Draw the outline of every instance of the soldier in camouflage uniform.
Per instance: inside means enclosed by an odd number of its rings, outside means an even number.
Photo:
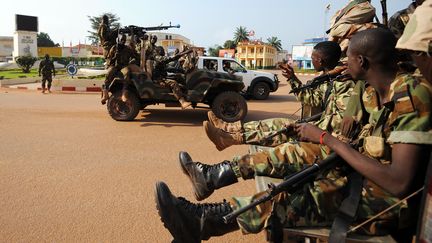
[[[101,45],[102,46],[104,51],[103,54],[105,59],[107,59],[107,56],[110,50],[116,43],[117,33],[118,35],[117,30],[112,30],[110,27],[109,21],[109,17],[107,15],[103,15],[102,20],[99,27],[97,32]]]
[[[250,144],[268,146],[276,146],[286,142],[295,140],[295,134],[292,129],[296,121],[288,118],[278,118],[247,122],[242,125],[240,121],[233,123],[227,123],[217,118],[212,112],[208,112],[209,122],[203,122],[207,135],[220,151],[232,145],[239,144]],[[323,112],[318,120],[313,122],[322,129],[338,134],[343,113],[351,91],[355,84],[352,80],[334,80],[319,87],[325,86],[327,90],[321,90],[321,88],[311,90],[307,89],[296,93],[297,99],[304,103],[322,106]],[[321,71],[325,74],[332,70],[338,70],[338,61],[341,55],[341,50],[338,44],[334,42],[326,41],[316,45],[312,54],[312,61],[317,71]],[[274,136],[270,139],[263,139],[274,134],[283,128],[288,128],[286,132]],[[294,88],[301,86],[301,81],[295,84]],[[288,76],[296,79],[295,75],[292,73]]]
[[[52,76],[55,76],[55,70],[53,62],[50,59],[49,55],[47,54],[45,55],[45,59],[40,62],[39,69],[40,70],[38,72],[40,77],[42,72],[42,93],[45,93],[46,89],[46,82],[48,82],[47,89],[49,93],[51,93],[51,89],[50,91],[52,80]]]
[[[432,0],[426,0],[422,5],[417,8],[407,25],[403,34],[399,40],[398,39],[397,48],[410,51],[411,54],[419,69],[422,74],[428,81],[432,83],[432,56],[431,58],[432,52]]]
[[[169,87],[172,91],[175,97],[177,98],[181,105],[182,109],[189,107],[192,103],[185,100],[185,95],[182,89],[179,84],[175,80],[166,78],[167,74],[166,73],[166,65],[170,62],[178,59],[185,54],[183,53],[178,53],[173,57],[169,57],[165,55],[165,52],[162,46],[155,47],[157,54],[154,59],[154,64],[153,79],[158,82],[163,86]]]
[[[118,44],[112,47],[107,56],[108,62],[108,69],[104,83],[104,87],[103,92],[101,103],[105,104],[108,98],[108,87],[117,74],[121,73],[125,81],[128,82],[130,78],[130,70],[129,66],[132,64],[136,65],[138,63],[139,57],[135,50],[130,47],[131,46],[126,45],[126,35],[122,35],[120,39]]]
[[[146,40],[144,49],[145,53],[145,65],[146,69],[145,70],[148,74],[150,79],[154,79],[151,77],[153,76],[154,64],[155,56],[157,55],[156,50],[157,35],[152,35],[150,39],[150,41],[147,41]]]
[[[424,172],[421,154],[429,149],[420,142],[432,139],[426,131],[431,130],[432,87],[422,79],[408,74],[397,75],[396,55],[394,46],[396,42],[392,32],[381,29],[361,31],[352,38],[348,52],[349,71],[354,79],[366,79],[375,91],[353,96],[361,99],[353,102],[361,103],[356,107],[365,107],[362,119],[368,121],[357,136],[360,147],[356,150],[346,143],[310,124],[301,124],[296,126],[296,130],[301,138],[312,143],[304,143],[301,151],[291,151],[293,155],[283,150],[290,150],[290,147],[281,148],[255,156],[247,162],[233,163],[234,175],[250,180],[255,175],[263,175],[282,178],[302,169],[305,164],[310,164],[314,159],[307,156],[309,150],[333,150],[338,154],[354,169],[366,178],[363,184],[362,197],[358,208],[357,221],[369,218],[396,202],[402,197],[419,188],[423,178],[420,174]],[[284,227],[312,226],[329,226],[335,217],[341,201],[347,192],[344,170],[331,170],[321,175],[315,182],[304,185],[300,190],[291,194],[281,193],[275,198],[240,215],[235,222],[224,224],[222,217],[260,196],[260,194],[250,197],[236,197],[228,202],[209,204],[194,204],[183,198],[174,197],[167,186],[161,182],[156,185],[156,203],[162,220],[177,242],[199,242],[214,236],[222,235],[240,228],[246,233],[256,233],[262,230],[268,222],[271,212]],[[410,211],[405,204],[394,208],[371,222],[364,230],[372,234],[379,234],[388,229],[403,224],[403,219],[414,218]],[[195,187],[213,189],[233,179],[226,172],[227,168],[220,163],[218,168],[204,168],[205,173],[196,172],[191,177]],[[220,174],[219,178],[211,171],[217,169]],[[183,158],[194,164],[190,158]]]
[[[414,12],[416,8],[422,4],[424,0],[416,0],[411,3],[408,7],[395,13],[389,20],[389,24],[388,25],[389,29],[393,32],[396,38],[399,39],[402,35],[405,28],[405,27],[410,19],[410,17]]]

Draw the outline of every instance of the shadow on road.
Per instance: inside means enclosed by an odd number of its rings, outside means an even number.
[[[207,109],[188,109],[184,110],[166,109],[146,109],[140,114],[141,118],[134,121],[142,122],[141,127],[158,126],[171,127],[176,126],[202,126],[202,122],[207,119]]]

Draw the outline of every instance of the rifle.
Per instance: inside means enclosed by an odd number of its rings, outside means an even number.
[[[387,27],[388,27],[388,18],[387,7],[386,0],[380,0],[380,1],[382,8],[382,17],[383,25]]]
[[[165,30],[172,28],[180,28],[180,25],[174,25],[174,26],[170,24],[171,25],[166,26],[160,25],[161,26],[145,27],[141,27],[133,25],[130,25],[119,29],[119,33],[123,34],[136,35],[136,36],[141,37],[145,35],[148,31]]]
[[[281,129],[272,134],[269,135],[261,139],[260,142],[267,141],[280,134],[286,133],[293,128],[288,127],[285,127]],[[306,123],[312,121],[314,121],[320,118],[321,117],[323,112],[321,112],[307,118],[301,119],[296,121],[296,123]]]
[[[326,158],[309,166],[306,168],[285,178],[283,182],[277,185],[269,184],[269,188],[266,190],[266,194],[254,201],[250,204],[246,206],[236,210],[224,216],[223,219],[226,224],[237,218],[238,216],[262,203],[270,200],[276,196],[280,193],[285,192],[292,192],[305,183],[313,180],[319,172],[330,167],[334,166],[339,160],[340,162],[340,158],[334,151]]]
[[[347,67],[341,67],[343,68],[334,69],[325,74],[319,76],[312,79],[310,83],[296,88],[294,88],[289,92],[292,93],[297,93],[304,90],[314,88],[326,82],[328,82],[334,80],[342,80],[346,78],[350,78],[350,74],[341,74],[343,71],[347,69]]]

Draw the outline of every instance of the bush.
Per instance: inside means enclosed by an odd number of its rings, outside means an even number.
[[[29,55],[27,56],[19,56],[15,58],[15,60],[17,64],[23,71],[23,73],[30,73],[30,70],[34,64],[37,60],[38,59]]]

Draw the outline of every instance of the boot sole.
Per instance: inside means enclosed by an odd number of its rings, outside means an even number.
[[[163,197],[163,195],[170,195],[172,198],[172,194],[168,187],[165,183],[161,182],[156,182],[155,197],[156,207],[161,220],[165,228],[167,228],[170,233],[173,237],[173,242],[180,243],[187,243],[192,242],[190,243],[201,242],[193,238],[185,236],[185,234],[189,233],[188,231],[178,219],[181,218],[177,210],[172,210],[176,206],[171,202],[170,198]]]
[[[183,172],[189,179],[192,185],[194,194],[196,200],[201,201],[207,198],[211,195],[211,193],[208,195],[202,195],[197,192],[197,187],[192,179],[192,174],[187,168],[187,164],[190,163],[194,163],[190,157],[191,156],[187,156],[191,159],[186,162],[184,164],[184,162],[181,156],[179,154],[179,160],[181,168]],[[205,182],[205,179],[200,173],[197,177],[195,173],[193,173],[193,178],[200,178],[198,179]]]

